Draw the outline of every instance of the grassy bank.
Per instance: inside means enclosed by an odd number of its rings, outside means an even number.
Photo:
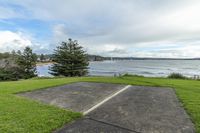
[[[36,79],[11,82],[0,82],[0,132],[17,132],[21,133],[30,132],[49,132],[58,128],[70,121],[80,117],[81,114],[68,111],[52,106],[47,105],[40,103],[27,99],[16,96],[15,93],[17,93],[25,91],[29,91],[42,88],[46,88],[52,86],[56,86],[69,83],[81,81],[99,82],[103,82],[116,83],[137,85],[156,86],[165,86],[174,88],[178,97],[183,104],[184,107],[187,111],[191,117],[194,123],[198,133],[200,133],[200,81],[188,80],[163,79],[161,78],[152,78],[125,76],[127,77],[120,77],[116,78],[108,77],[96,77],[74,78],[68,78],[46,79]]]

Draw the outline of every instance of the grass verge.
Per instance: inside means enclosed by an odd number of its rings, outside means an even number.
[[[191,117],[196,127],[197,133],[200,133],[200,81],[188,80],[169,79],[159,78],[150,78],[134,76],[116,77],[117,78],[109,77],[94,77],[72,78],[67,78],[45,79],[38,79],[28,80],[9,82],[0,82],[0,132],[15,132],[24,133],[29,132],[36,133],[41,132],[43,133],[50,132],[75,119],[81,117],[81,114],[65,110],[52,106],[47,105],[30,100],[14,95],[16,93],[55,86],[76,82],[82,81],[89,82],[98,82],[115,83],[136,85],[155,86],[159,86],[170,87],[174,88],[179,99],[188,113]]]

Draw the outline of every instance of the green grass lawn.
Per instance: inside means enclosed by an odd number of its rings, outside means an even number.
[[[174,88],[178,97],[183,104],[184,107],[190,116],[196,127],[197,133],[200,133],[200,81],[186,80],[178,80],[159,78],[148,78],[133,76],[128,76],[126,77],[113,78],[111,77],[95,77],[73,78],[68,78],[46,79],[38,79],[26,80],[11,82],[0,82],[0,133],[8,132],[9,133],[28,133],[26,132],[41,133],[50,132],[54,130],[63,126],[64,124],[82,116],[80,113],[72,112],[52,106],[40,103],[27,99],[14,95],[20,92],[27,91],[61,85],[80,81],[101,82],[117,83],[126,84],[138,85],[153,86],[163,86],[170,87]]]

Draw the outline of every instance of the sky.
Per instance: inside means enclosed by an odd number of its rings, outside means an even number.
[[[30,46],[35,52],[39,54],[43,53],[46,54],[52,53],[54,48],[59,45],[61,41],[66,41],[70,38],[77,40],[89,54],[93,54],[105,56],[140,57],[151,57],[174,58],[193,58],[200,57],[200,0],[39,0],[0,0],[0,52],[5,52],[13,50],[21,50],[26,46]]]

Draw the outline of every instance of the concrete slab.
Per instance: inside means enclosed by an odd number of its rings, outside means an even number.
[[[97,133],[101,132],[116,133],[181,133],[194,133],[195,131],[193,124],[183,108],[179,102],[173,89],[167,88],[152,87],[134,86],[130,86],[114,84],[79,82],[81,83],[75,83],[62,86],[28,92],[19,94],[19,95],[31,98],[42,102],[51,104],[68,109],[79,112],[84,112],[89,110],[99,104],[96,108],[88,113],[85,118],[79,120],[74,122],[67,125],[63,128],[55,132],[60,133]],[[103,100],[103,104],[100,104]],[[110,95],[112,97],[109,99]],[[119,93],[116,95],[114,94]]]
[[[96,121],[96,120],[89,119],[87,118],[83,118],[85,119],[81,119],[67,125],[63,128],[60,130],[53,132],[56,133],[137,133],[135,132],[121,127],[106,123]]]
[[[195,133],[194,128],[192,123],[189,117],[181,106],[173,90],[169,88],[164,89],[156,87],[144,87],[134,86],[121,93],[104,104],[100,107],[93,111],[88,114],[88,117],[102,122],[111,123],[114,125],[118,125],[127,129],[143,133]]]
[[[83,112],[87,110],[101,101],[107,97],[123,88],[125,85],[102,83],[94,83],[82,82],[78,82],[80,83],[75,83],[57,87],[54,87],[46,89],[37,90],[18,94],[18,95],[23,96],[40,101],[45,103],[54,105],[71,110],[78,112]]]

